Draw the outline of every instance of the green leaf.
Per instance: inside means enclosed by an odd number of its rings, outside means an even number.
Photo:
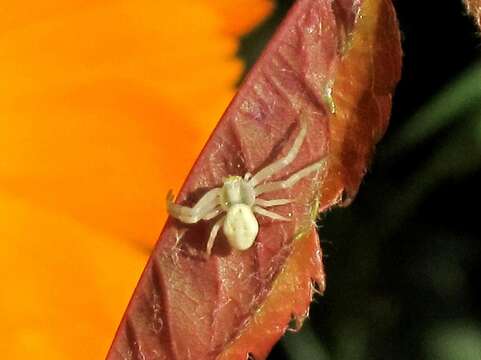
[[[462,119],[461,115],[474,110],[481,109],[481,62],[476,63],[457,79],[449,84],[411,118],[406,123],[393,140],[388,146],[386,153],[386,157],[392,157],[412,148],[426,140],[448,126]]]

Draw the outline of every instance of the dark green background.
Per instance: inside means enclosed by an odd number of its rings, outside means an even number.
[[[481,39],[460,0],[430,0],[418,1],[400,0],[395,3],[403,36],[404,62],[402,79],[396,91],[390,128],[380,144],[372,167],[364,182],[356,199],[350,207],[332,211],[319,221],[327,278],[327,291],[324,297],[317,297],[311,308],[310,318],[299,333],[287,335],[273,350],[269,359],[330,359],[334,360],[389,359],[481,360],[481,294],[479,290],[481,267],[481,190]],[[243,40],[239,55],[251,66],[292,2],[279,0],[274,15]]]

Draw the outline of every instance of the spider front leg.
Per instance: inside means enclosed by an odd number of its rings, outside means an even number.
[[[254,189],[257,196],[266,192],[270,192],[278,190],[287,189],[291,187],[304,177],[317,170],[324,164],[324,159],[302,169],[292,175],[286,180],[267,183],[260,185]],[[290,219],[276,213],[264,209],[264,207],[269,207],[283,205],[293,202],[293,199],[281,199],[265,200],[256,198],[253,211],[258,214],[275,220],[286,221],[290,221]]]
[[[255,203],[257,205],[265,208],[267,207],[271,207],[285,205],[293,202],[295,200],[289,199],[278,199],[268,200],[260,199],[256,198]]]
[[[288,189],[295,185],[298,181],[307,176],[313,172],[318,170],[325,164],[325,160],[323,159],[304,168],[295,173],[285,180],[278,181],[267,183],[262,184],[258,186],[254,189],[257,196],[264,193],[275,191],[279,190]]]
[[[214,188],[207,192],[193,207],[189,207],[176,204],[173,201],[174,197],[170,190],[167,196],[167,208],[170,215],[184,223],[191,224],[196,223],[204,218],[210,219],[216,216],[220,213],[216,208],[219,204],[218,198],[221,192],[221,188]]]
[[[304,114],[300,114],[300,130],[291,148],[285,156],[262,169],[250,178],[249,183],[253,188],[264,180],[270,177],[291,163],[296,157],[303,143],[307,133],[307,121]]]

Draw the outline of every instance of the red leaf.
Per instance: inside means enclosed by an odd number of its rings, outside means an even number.
[[[288,197],[296,200],[294,204],[277,208],[279,213],[293,216],[289,223],[259,218],[260,232],[253,246],[244,252],[230,249],[222,234],[217,238],[212,256],[205,258],[205,248],[212,221],[188,225],[172,220],[168,221],[146,267],[119,328],[107,359],[245,359],[250,352],[257,358],[264,358],[286,329],[291,316],[303,319],[312,296],[311,281],[316,281],[323,292],[324,280],[319,244],[313,220],[320,209],[326,209],[339,202],[343,193],[350,199],[355,195],[375,145],[385,131],[391,103],[391,94],[400,74],[400,42],[396,19],[390,0],[300,0],[293,7],[225,113],[193,168],[179,195],[178,202],[191,207],[208,189],[222,185],[223,177],[255,172],[287,152],[298,132],[300,116],[304,116],[309,124],[307,137],[297,158],[274,178],[280,179],[324,157],[326,163],[319,176],[313,175],[302,180],[291,189],[273,194],[272,198]]]

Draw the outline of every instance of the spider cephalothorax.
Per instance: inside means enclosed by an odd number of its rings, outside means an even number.
[[[254,175],[247,173],[244,177],[236,176],[230,176],[224,179],[222,186],[209,190],[192,208],[173,203],[173,193],[169,192],[167,198],[167,205],[169,214],[182,222],[190,224],[203,220],[213,219],[222,213],[227,213],[217,220],[211,230],[207,245],[207,252],[209,255],[219,230],[222,226],[224,234],[232,247],[239,250],[245,250],[251,247],[258,233],[259,227],[255,214],[281,221],[290,221],[286,217],[270,211],[265,208],[291,203],[292,199],[280,199],[266,200],[258,198],[261,194],[290,188],[302,178],[319,169],[323,165],[323,160],[314,163],[296,172],[286,179],[272,182],[264,182],[295,159],[305,138],[307,131],[307,121],[301,115],[300,130],[291,148],[285,156],[262,169]]]

